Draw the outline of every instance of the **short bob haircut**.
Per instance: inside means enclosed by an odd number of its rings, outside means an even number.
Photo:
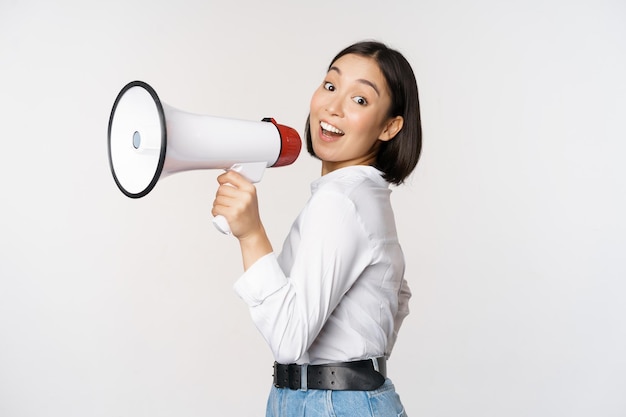
[[[380,68],[387,83],[392,100],[388,117],[402,116],[404,120],[403,127],[392,140],[381,143],[375,164],[376,168],[383,172],[383,178],[390,183],[398,185],[403,183],[415,168],[420,156],[422,144],[422,134],[418,90],[415,75],[409,63],[402,54],[377,41],[362,41],[349,46],[337,54],[329,66],[329,70],[335,62],[344,55],[353,54],[374,59]],[[306,120],[305,133],[308,153],[317,158],[313,150],[310,129],[310,119]]]

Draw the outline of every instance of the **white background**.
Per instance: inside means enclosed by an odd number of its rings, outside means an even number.
[[[231,287],[242,269],[236,240],[217,234],[209,218],[218,172],[212,170],[181,173],[163,180],[145,199],[129,200],[115,187],[108,164],[105,132],[115,96],[127,82],[137,79],[150,83],[167,104],[191,112],[253,120],[270,116],[302,133],[310,99],[334,54],[352,42],[375,37],[402,51],[414,66],[420,89],[425,147],[417,170],[404,187],[394,189],[393,198],[414,297],[390,364],[390,372],[410,416],[626,416],[626,169],[623,160],[626,153],[626,4],[623,0],[337,1],[142,1],[0,0],[0,416],[262,416],[271,380],[271,355]],[[293,166],[268,170],[258,187],[262,215],[276,249],[309,194],[309,183],[319,176],[319,164],[303,152]]]

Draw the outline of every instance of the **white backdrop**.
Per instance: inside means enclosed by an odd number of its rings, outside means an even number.
[[[191,112],[253,120],[270,116],[303,132],[309,100],[333,54],[354,41],[375,37],[404,52],[418,75],[424,132],[424,153],[415,175],[392,195],[408,265],[407,276],[415,296],[389,366],[391,375],[411,416],[626,416],[626,260],[626,184],[624,120],[626,113],[626,4],[621,0],[431,1],[320,1],[298,4],[286,1],[145,1],[0,0],[0,415],[8,417],[53,416],[261,416],[270,385],[272,357],[231,287],[242,270],[236,241],[215,232],[209,218],[218,171],[187,172],[162,180],[145,199],[129,200],[115,187],[107,161],[106,132],[111,105],[122,86],[136,78],[150,83],[166,103]],[[267,171],[259,190],[262,217],[277,249],[319,173],[319,165],[304,152],[293,166]]]

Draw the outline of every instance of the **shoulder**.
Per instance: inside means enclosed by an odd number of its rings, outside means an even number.
[[[314,191],[308,204],[306,217],[310,220],[315,219],[316,227],[323,227],[317,221],[323,219],[323,223],[335,227],[355,229],[359,228],[364,235],[371,236],[378,229],[381,222],[386,223],[385,219],[392,215],[390,203],[390,191],[388,183],[380,176],[380,171],[370,167],[351,167],[331,173],[327,178],[322,177],[320,182],[314,185]]]
[[[388,183],[384,180],[380,171],[375,168],[368,166],[351,166],[333,172],[321,178],[314,186],[314,193],[313,198],[317,196],[323,198],[331,196],[335,196],[335,198],[344,198],[357,203],[364,199],[367,201],[377,194],[388,195],[390,192]]]

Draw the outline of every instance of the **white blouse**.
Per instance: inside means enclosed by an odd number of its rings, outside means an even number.
[[[271,253],[258,260],[241,276],[234,286],[235,291],[249,306],[252,319],[270,347],[277,363],[317,364],[356,360],[390,355],[402,321],[409,312],[408,303],[411,293],[404,277],[404,257],[398,241],[395,222],[390,200],[391,190],[379,171],[371,166],[351,166],[334,171],[317,179],[311,186],[312,195],[295,221],[279,256]]]

